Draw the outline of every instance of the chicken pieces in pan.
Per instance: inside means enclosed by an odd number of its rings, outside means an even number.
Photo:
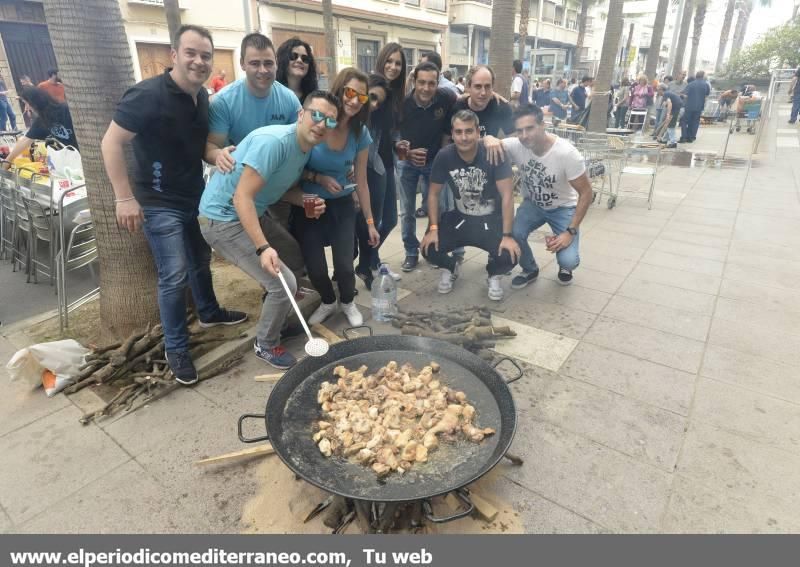
[[[315,422],[313,440],[325,457],[340,456],[369,467],[379,476],[385,476],[395,471],[401,474],[408,470],[416,463],[425,463],[441,441],[454,442],[461,438],[477,443],[495,433],[494,429],[480,427],[474,424],[475,408],[470,405],[464,392],[453,390],[441,381],[440,365],[433,361],[418,372],[409,364],[399,365],[393,360],[373,374],[368,374],[366,365],[353,371],[338,365],[334,370],[335,381],[322,382],[316,398],[323,412],[323,419]]]

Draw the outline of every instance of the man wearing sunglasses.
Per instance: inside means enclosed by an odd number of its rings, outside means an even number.
[[[293,294],[297,288],[295,276],[282,260],[262,228],[259,219],[268,207],[282,199],[303,208],[303,194],[298,187],[288,191],[298,181],[310,157],[311,148],[326,140],[328,133],[337,126],[339,100],[331,94],[323,91],[315,91],[308,95],[295,124],[284,126],[278,125],[258,128],[245,137],[233,153],[235,163],[233,171],[226,175],[214,175],[209,182],[200,202],[200,213],[209,220],[202,229],[203,235],[210,246],[261,284],[268,292],[259,318],[254,349],[257,357],[280,370],[294,366],[296,359],[280,345],[280,334],[292,307],[277,274],[282,274]],[[325,209],[325,201],[317,198],[315,214],[320,217]]]

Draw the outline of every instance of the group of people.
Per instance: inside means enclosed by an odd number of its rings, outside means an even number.
[[[554,230],[546,246],[559,260],[558,282],[569,285],[578,262],[579,225],[591,201],[591,188],[582,157],[570,144],[546,132],[541,108],[523,103],[514,108],[494,91],[494,72],[486,64],[473,67],[464,78],[464,94],[442,83],[441,60],[436,53],[426,54],[408,77],[404,48],[395,42],[383,46],[371,74],[349,66],[332,78],[329,91],[318,90],[314,56],[309,44],[295,37],[276,48],[264,34],[250,33],[242,40],[240,64],[245,76],[209,96],[205,86],[213,65],[213,38],[205,28],[185,24],[176,35],[172,51],[172,68],[127,90],[102,141],[103,159],[114,190],[118,224],[131,231],[144,229],[158,270],[158,296],[168,362],[177,380],[186,385],[198,380],[188,349],[185,290],[190,287],[201,326],[232,325],[245,321],[247,314],[220,306],[214,293],[210,268],[211,248],[260,283],[267,291],[257,326],[254,354],[276,368],[289,368],[297,361],[282,345],[282,335],[292,306],[283,284],[295,294],[298,276],[306,274],[323,300],[308,322],[322,322],[340,308],[353,326],[363,322],[354,300],[357,277],[369,288],[380,261],[380,246],[401,217],[405,272],[415,270],[421,254],[442,271],[438,292],[449,293],[459,275],[464,246],[476,246],[488,252],[488,298],[502,300],[501,279],[519,262],[523,270],[513,278],[511,288],[522,288],[537,278],[539,270],[527,240],[530,232],[546,223]],[[416,192],[421,181],[428,225],[421,243],[416,237]],[[511,164],[518,166],[524,202],[515,216]],[[133,144],[135,178],[129,183],[124,147]],[[202,160],[217,168],[205,185]],[[331,247],[334,277],[330,278],[325,247]]]

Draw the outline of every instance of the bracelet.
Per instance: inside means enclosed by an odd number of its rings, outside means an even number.
[[[502,236],[505,237],[512,237],[513,239],[513,233],[503,233]]]
[[[373,218],[369,218],[367,219],[366,220],[366,224],[372,226],[374,225],[374,220]]]
[[[434,230],[438,231],[438,227],[439,228],[437,224],[431,224],[429,228],[429,231],[433,231]]]
[[[134,195],[130,197],[121,199],[115,199],[114,202],[116,203],[120,203],[130,201],[135,199]]]
[[[259,256],[265,251],[271,247],[269,244],[266,244],[261,246],[256,249],[256,255]]]

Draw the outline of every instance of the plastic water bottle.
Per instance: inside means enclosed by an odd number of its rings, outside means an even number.
[[[395,282],[389,273],[387,264],[382,264],[380,268],[378,276],[372,285],[371,291],[372,301],[372,316],[375,321],[385,322],[390,321],[397,313],[397,290]]]

